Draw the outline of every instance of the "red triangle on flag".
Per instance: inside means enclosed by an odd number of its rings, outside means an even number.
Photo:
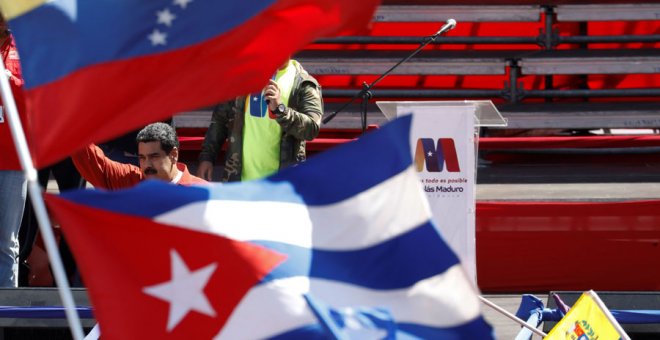
[[[219,333],[234,309],[248,291],[285,259],[284,255],[254,244],[236,241],[213,234],[160,224],[150,219],[120,214],[73,203],[52,195],[47,195],[46,199],[57,220],[61,223],[66,239],[73,251],[94,308],[95,316],[101,328],[103,339],[163,338],[212,338]],[[197,275],[197,289],[177,289],[172,294],[162,293],[162,289],[170,289],[173,281],[186,283],[182,287],[191,287],[185,279],[175,280],[175,262],[180,275]],[[193,307],[181,308],[180,304],[189,301]],[[208,301],[208,306],[204,306],[204,299]]]

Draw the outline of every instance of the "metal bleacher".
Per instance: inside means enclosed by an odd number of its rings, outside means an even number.
[[[556,7],[557,19],[560,21],[614,21],[621,20],[625,21],[648,20],[658,20],[660,17],[660,5],[652,3],[640,3],[636,1],[631,1],[627,3],[623,1],[619,4],[609,4],[605,5],[601,4],[561,4]]]
[[[458,21],[485,22],[524,22],[535,21],[540,18],[541,8],[535,5],[510,5],[506,6],[498,5],[453,5],[449,6],[427,5],[389,5],[381,6],[376,12],[373,19],[374,22],[437,22],[442,21],[441,18],[453,18]]]
[[[500,5],[465,4],[451,1],[385,1],[373,16],[373,25],[393,25],[409,23],[441,23],[450,18],[456,19],[460,25],[467,23],[518,23],[539,26],[538,35],[493,34],[481,35],[463,32],[439,37],[417,55],[394,70],[390,77],[396,78],[386,86],[374,86],[368,111],[369,123],[381,124],[385,119],[373,103],[380,100],[430,100],[491,99],[509,121],[509,128],[535,129],[652,128],[660,126],[660,88],[652,86],[637,88],[590,88],[584,80],[587,76],[630,75],[660,75],[660,3],[615,3],[603,0],[585,4],[572,4],[568,1],[502,1]],[[374,79],[413,51],[426,36],[397,35],[347,36],[322,39],[294,56],[312,74],[320,78],[326,107],[326,113],[330,113],[358,92],[364,79]],[[657,23],[654,30],[632,34],[592,35],[582,26],[580,33],[562,31],[565,23],[585,24],[598,21],[633,22],[645,20]],[[412,84],[396,81],[397,76],[428,79],[435,77],[488,77],[497,81],[499,87],[429,86],[423,81]],[[351,105],[322,128],[359,128],[359,105]],[[210,112],[202,110],[175,116],[177,127],[203,127]],[[556,86],[557,76],[583,77],[583,83],[569,88]],[[348,77],[347,85],[323,84],[324,77]],[[642,45],[634,48],[593,48],[594,44]],[[530,79],[534,79],[543,86],[529,87]],[[616,97],[616,102],[601,103]]]
[[[657,102],[638,102],[633,105],[627,102],[617,102],[613,103],[560,103],[502,104],[498,105],[499,110],[507,117],[508,128],[517,129],[609,129],[621,128],[632,129],[656,127],[660,126],[660,108]]]
[[[567,75],[596,74],[651,74],[660,73],[660,49],[604,49],[590,50],[581,49],[577,50],[546,50],[526,55],[518,62],[522,75],[554,75],[558,74]]]
[[[421,52],[394,70],[391,74],[396,75],[461,75],[465,74],[480,75],[505,75],[508,54],[506,51],[479,51],[479,53],[467,53],[463,51],[446,51],[435,50]],[[408,55],[411,51],[399,50],[336,50],[332,51],[320,50],[318,51],[304,51],[296,55],[295,59],[302,63],[307,71],[315,75],[376,75],[384,73],[393,65]]]
[[[429,65],[420,75],[486,75],[501,76],[501,89],[456,88],[452,89],[410,88],[373,90],[374,98],[400,98],[436,100],[464,98],[469,99],[488,98],[494,100],[504,116],[509,119],[509,128],[533,129],[538,128],[582,129],[603,128],[657,127],[660,108],[660,88],[592,89],[586,88],[560,89],[553,88],[553,77],[557,75],[595,75],[660,74],[660,48],[595,49],[587,48],[594,43],[628,43],[632,42],[653,43],[660,42],[660,37],[655,30],[646,34],[609,36],[567,35],[557,29],[559,22],[649,20],[659,21],[660,4],[634,4],[548,5],[448,6],[383,6],[376,14],[374,21],[383,22],[441,21],[445,18],[454,17],[460,22],[539,22],[543,28],[537,37],[512,36],[464,37],[451,36],[441,37],[435,43],[448,45],[465,44],[475,46],[481,44],[514,46],[514,49],[485,50],[481,49],[424,51],[411,60],[413,65],[396,74],[412,74],[421,67]],[[329,73],[337,65],[336,74],[376,74],[396,61],[382,57],[391,51],[378,51],[372,54],[362,49],[362,60],[350,57],[338,61],[338,55],[351,53],[343,51],[332,52],[324,57],[312,59],[314,67]],[[396,37],[345,38],[323,41],[332,42],[396,44],[409,43],[413,40]],[[525,77],[542,77],[545,85],[542,89],[525,88],[520,79]],[[325,97],[351,97],[347,91],[325,88]],[[605,104],[590,101],[589,98],[615,98],[623,98],[624,103]],[[375,111],[368,114],[379,122],[379,113]],[[565,98],[574,98],[573,103],[561,103]],[[350,112],[348,116],[355,120],[356,112]],[[303,59],[310,53],[301,52]],[[570,45],[572,49],[559,49]],[[397,56],[404,53],[397,50]]]

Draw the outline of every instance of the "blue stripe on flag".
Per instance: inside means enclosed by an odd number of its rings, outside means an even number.
[[[192,203],[214,200],[256,201],[273,201],[295,203],[302,203],[302,199],[294,193],[290,183],[280,182],[257,181],[238,183],[221,184],[217,183],[204,186],[180,186],[156,180],[147,180],[132,188],[113,192],[88,190],[76,190],[61,193],[62,197],[78,203],[114,212],[148,218],[153,218],[159,215]],[[167,199],[154,200],[153,197],[167,197]]]
[[[115,191],[79,190],[68,191],[61,193],[61,197],[77,203],[109,211],[125,214],[150,218],[187,204],[195,202],[208,200],[210,196],[209,190],[203,187],[184,187],[171,184],[156,180],[146,180],[139,185],[130,189]],[[159,199],[163,197],[167,197],[167,199]]]
[[[427,222],[419,227],[394,238],[365,249],[338,251],[333,251],[303,248],[282,243],[268,242],[253,242],[287,255],[288,259],[264,278],[263,282],[290,277],[301,276],[306,276],[344,282],[350,284],[375,289],[399,289],[408,287],[419,281],[442,273],[460,262],[456,256],[444,242],[431,223]]]
[[[30,51],[47,51],[48,55],[27,53],[20,56],[27,89],[54,81],[80,68],[111,61],[124,60],[136,57],[171,51],[202,42],[231,30],[247,21],[272,5],[276,0],[253,0],[231,1],[199,0],[189,1],[185,7],[176,4],[171,0],[103,0],[85,1],[71,0],[76,8],[75,17],[72,17],[55,2],[50,2],[10,21],[10,26],[16,35],[19,50]],[[163,45],[153,45],[148,37],[155,29],[167,35],[167,43]],[[167,10],[175,17],[169,26],[158,22],[157,12]],[[34,25],[38,22],[38,30]],[[45,46],[49,48],[36,48]]]
[[[307,205],[320,205],[336,203],[360,193],[398,174],[408,168],[413,163],[409,145],[412,116],[407,115],[388,123],[378,130],[361,137],[356,141],[334,148],[316,156],[307,161],[304,167],[292,167],[285,169],[269,178],[273,181],[288,181],[292,183],[296,190],[303,198]]]

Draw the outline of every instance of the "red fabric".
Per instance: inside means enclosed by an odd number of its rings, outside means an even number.
[[[552,290],[576,290],[651,291],[660,290],[660,279],[657,274],[660,263],[660,201],[636,201],[632,202],[597,203],[521,202],[477,203],[476,230],[477,279],[479,288],[485,292],[546,292]]]
[[[285,256],[259,246],[231,240],[215,235],[183,228],[165,226],[148,219],[122,215],[71,203],[53,195],[46,195],[46,200],[66,234],[68,242],[75,254],[86,254],[76,258],[88,290],[95,312],[95,317],[101,326],[102,339],[210,339],[218,334],[236,306],[251,287],[258,282],[277,265],[284,260]],[[172,250],[176,252],[191,272],[216,264],[215,269],[206,284],[202,289],[215,312],[214,316],[192,311],[186,314],[170,332],[166,331],[170,306],[168,302],[145,293],[143,289],[171,281],[173,276],[171,262]],[[179,295],[185,296],[188,291],[182,291]],[[102,325],[114,325],[107,329]],[[199,251],[205,249],[213,251]]]
[[[524,149],[543,149],[566,148],[617,148],[640,147],[656,147],[660,146],[660,136],[654,135],[647,135],[643,136],[606,136],[560,137],[484,137],[479,139],[479,150]]]
[[[0,53],[2,56],[6,69],[12,73],[12,77],[9,80],[19,114],[21,118],[23,126],[25,126],[25,121],[23,115],[25,111],[25,104],[23,94],[23,86],[24,84],[20,67],[19,58],[13,38],[11,35],[0,48]],[[6,111],[0,97],[0,105],[2,107],[4,118],[4,123],[0,123],[0,170],[20,170],[21,168],[14,143],[11,134]]]
[[[134,165],[116,162],[106,157],[102,150],[95,145],[91,144],[85,148],[73,154],[71,157],[75,165],[81,176],[96,188],[114,190],[132,187],[144,179],[144,175],[140,168]],[[177,168],[184,173],[177,184],[183,185],[206,184],[206,181],[189,173],[186,165],[182,163],[177,163]]]
[[[225,34],[195,45],[172,52],[91,66],[77,71],[62,79],[40,87],[26,91],[31,118],[30,131],[35,138],[31,146],[37,166],[45,166],[63,158],[86,144],[103,141],[154,121],[165,119],[175,113],[211,105],[263,87],[270,74],[294,52],[319,37],[364,30],[379,1],[375,0],[354,1],[280,0],[239,27]],[[281,39],[286,36],[285,44]]]

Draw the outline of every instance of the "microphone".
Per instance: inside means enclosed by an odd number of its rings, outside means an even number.
[[[438,36],[451,30],[455,28],[457,23],[455,19],[449,19],[445,22],[447,23],[441,27],[433,36],[434,37]]]

